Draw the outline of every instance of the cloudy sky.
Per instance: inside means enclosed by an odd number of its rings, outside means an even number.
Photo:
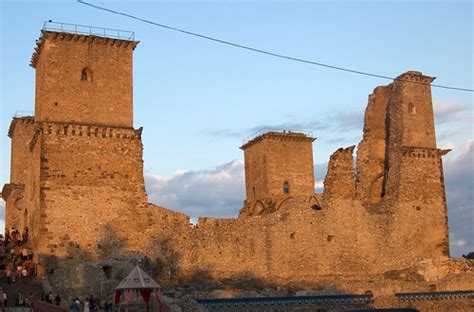
[[[6,135],[11,118],[17,111],[32,111],[34,106],[34,70],[27,66],[44,20],[50,20],[132,30],[141,42],[134,53],[134,125],[145,127],[143,135],[146,185],[150,201],[187,213],[193,217],[205,215],[229,217],[236,216],[244,198],[243,155],[238,148],[248,136],[265,128],[311,131],[317,138],[314,147],[317,186],[321,185],[329,155],[339,147],[357,144],[361,137],[363,112],[367,103],[367,97],[377,85],[388,84],[385,80],[375,79],[277,59],[240,50],[157,28],[123,17],[97,11],[72,1],[0,1],[1,24],[0,87],[0,155],[1,159],[0,184],[9,181],[9,140]],[[133,1],[93,1],[98,4],[173,26],[270,51],[334,65],[395,77],[406,70],[418,70],[437,78],[435,83],[473,89],[473,10],[471,1],[383,1],[340,1],[330,2],[308,1]],[[473,108],[472,93],[433,89],[438,141],[438,146],[454,149],[445,158],[445,172],[449,210],[452,254],[457,256],[474,249],[473,216]],[[5,215],[0,208],[0,219]]]

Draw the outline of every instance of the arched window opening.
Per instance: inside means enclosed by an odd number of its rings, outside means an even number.
[[[255,199],[256,195],[256,189],[254,185],[253,190],[253,196]]]
[[[87,81],[88,79],[88,77],[86,69],[83,69],[82,72],[82,76],[81,80],[83,81]]]
[[[81,80],[84,81],[92,81],[92,74],[91,70],[87,67],[86,67],[82,70],[81,75]]]
[[[414,104],[413,103],[409,103],[408,108],[408,112],[411,114],[415,114],[416,112],[416,108]]]
[[[284,193],[289,193],[290,190],[289,185],[289,184],[286,180],[283,184],[283,189]]]

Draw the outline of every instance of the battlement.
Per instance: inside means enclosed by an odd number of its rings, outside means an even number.
[[[431,148],[409,147],[403,147],[400,149],[402,156],[406,157],[419,158],[434,158],[445,155],[446,154],[451,151],[451,149],[441,150],[443,149]]]
[[[136,129],[125,127],[116,127],[95,125],[53,122],[42,122],[40,127],[43,132],[48,135],[65,136],[75,136],[94,137],[107,139],[109,138],[131,140],[141,140],[141,136],[143,128]]]
[[[423,83],[430,84],[434,79],[435,81],[436,77],[424,76],[421,72],[415,71],[409,71],[402,74],[395,78],[395,81],[406,81]]]
[[[8,183],[4,185],[1,194],[1,198],[7,201],[10,195],[15,191],[24,191],[25,186],[24,184]]]
[[[36,42],[36,47],[31,59],[30,66],[35,68],[44,45],[46,39],[91,43],[114,46],[124,48],[130,48],[135,49],[139,42],[134,40],[134,32],[130,31],[115,29],[104,28],[92,26],[64,23],[58,23],[50,21],[46,21],[41,32],[41,36]]]
[[[13,117],[13,118],[8,131],[8,135],[11,139],[12,138],[15,128],[18,123],[23,124],[34,124],[35,120],[34,116],[25,116],[23,117]]]
[[[269,131],[262,134],[260,134],[253,138],[249,140],[239,148],[244,150],[257,143],[265,139],[268,139],[284,141],[293,141],[312,142],[317,139],[313,137],[311,133],[296,132],[290,131],[281,131],[283,132],[275,131]]]

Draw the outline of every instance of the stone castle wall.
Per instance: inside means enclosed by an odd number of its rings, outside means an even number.
[[[142,154],[141,131],[126,128],[91,126],[61,123],[50,123],[42,122],[41,127],[41,141],[42,145],[41,164],[41,211],[40,216],[42,225],[40,236],[42,240],[40,252],[64,254],[60,252],[78,246],[84,250],[101,253],[101,241],[109,235],[115,235],[117,240],[126,245],[135,239],[133,233],[145,228],[150,221],[148,216],[139,209],[146,206],[147,198],[144,187]]]
[[[36,141],[38,137],[33,116],[14,118],[9,130],[9,135],[12,140],[11,153],[11,183],[6,185],[2,192],[3,197],[6,201],[6,206],[12,209],[6,209],[6,227],[16,226],[23,230],[28,224],[35,207],[38,207],[40,203],[39,188],[39,158],[40,148],[36,146]]]
[[[15,147],[29,140],[27,156],[31,164],[29,173],[22,173],[22,167],[12,167],[20,182],[25,181],[24,191],[33,195],[27,202],[30,208],[28,220],[22,221],[21,207],[10,209],[16,205],[7,201],[9,209],[9,223],[29,224],[36,248],[40,253],[68,259],[79,255],[93,259],[123,254],[146,255],[153,259],[159,258],[179,276],[189,276],[203,272],[217,278],[249,275],[269,282],[282,283],[310,283],[315,281],[338,279],[361,279],[428,259],[447,257],[447,227],[441,162],[440,157],[444,152],[434,148],[402,147],[393,152],[395,164],[389,160],[388,174],[385,155],[391,155],[390,148],[383,153],[379,145],[383,133],[395,133],[397,129],[389,128],[369,112],[387,108],[388,117],[396,120],[391,109],[393,95],[386,88],[376,89],[376,95],[370,97],[367,117],[366,132],[358,150],[360,155],[367,155],[358,161],[361,170],[354,171],[353,147],[338,150],[330,157],[321,210],[314,209],[310,196],[291,196],[272,213],[260,216],[232,219],[200,218],[198,228],[190,228],[188,216],[149,204],[144,190],[141,131],[128,128],[84,125],[70,123],[17,121],[12,133]],[[367,194],[374,178],[381,183],[376,189],[381,190],[384,179],[389,179],[397,176],[396,185],[383,196],[379,194],[367,202]],[[268,165],[271,169],[265,168],[267,177],[271,177],[281,159],[271,156],[262,163],[260,158],[251,163],[256,166]],[[266,182],[266,192],[284,192],[278,178],[287,180],[288,176],[276,176],[274,183]],[[296,160],[294,165],[313,157],[311,152],[281,156]],[[296,144],[291,141],[269,141],[262,148],[280,153],[277,144]],[[298,182],[288,179],[296,189],[306,191]],[[371,160],[372,149],[377,149],[378,160]],[[385,92],[379,101],[377,92]],[[382,113],[378,119],[388,119]],[[383,168],[383,174],[373,174]]]
[[[429,83],[432,79],[417,72],[408,72],[388,86],[376,88],[370,97],[365,117],[364,136],[357,149],[357,168],[354,168],[354,146],[337,150],[330,158],[321,201],[314,193],[314,176],[312,156],[312,138],[296,133],[267,133],[244,145],[247,198],[240,217],[233,219],[200,218],[198,227],[190,227],[188,216],[148,203],[144,186],[141,129],[133,129],[131,93],[131,55],[136,42],[78,35],[44,32],[32,61],[37,73],[36,117],[14,119],[9,134],[12,139],[12,181],[1,191],[7,206],[7,226],[29,227],[31,240],[41,265],[50,256],[69,261],[100,260],[113,257],[147,256],[168,271],[171,277],[187,277],[204,274],[218,279],[252,277],[273,284],[313,285],[319,283],[346,280],[366,280],[379,277],[388,271],[404,268],[427,259],[440,259],[449,257],[446,205],[441,156],[447,152],[436,148],[430,88],[428,84],[410,83],[405,80]],[[283,184],[289,182],[289,192],[285,194]],[[85,68],[87,80],[80,75]]]

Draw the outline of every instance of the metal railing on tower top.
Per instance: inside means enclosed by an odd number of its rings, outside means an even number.
[[[14,117],[21,117],[34,116],[34,112],[32,111],[16,110],[13,116]]]
[[[70,33],[75,34],[95,36],[101,37],[112,38],[123,40],[134,40],[135,36],[134,32],[125,30],[105,28],[93,26],[74,24],[58,22],[54,22],[51,20],[44,22],[43,30],[48,31],[52,31]]]

